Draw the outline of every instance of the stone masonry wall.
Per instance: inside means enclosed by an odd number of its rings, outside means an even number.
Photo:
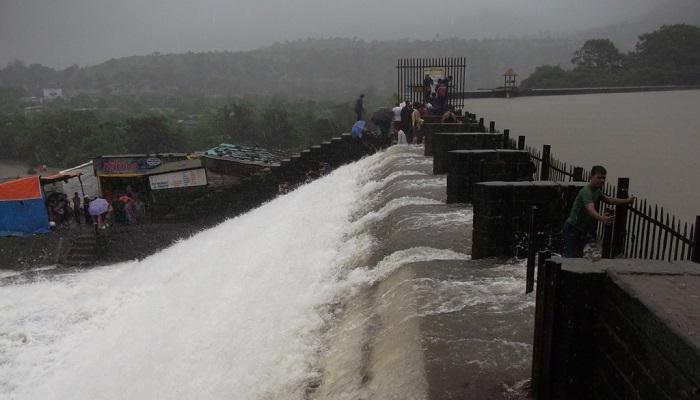
[[[448,159],[448,151],[459,150],[497,149],[503,148],[503,135],[492,133],[439,133],[433,135],[433,174],[447,174]]]
[[[473,201],[474,209],[472,256],[474,258],[523,256],[526,249],[526,235],[528,231],[530,206],[536,206],[540,210],[537,229],[540,238],[548,239],[553,242],[548,244],[556,251],[561,247],[561,229],[576,195],[584,183],[570,182],[561,183],[548,181],[524,182],[494,182],[477,183],[474,187]]]
[[[455,150],[447,152],[447,203],[471,203],[474,185],[480,182],[491,181],[527,181],[531,179],[531,168],[529,155],[526,151],[518,150],[496,149],[498,150]]]

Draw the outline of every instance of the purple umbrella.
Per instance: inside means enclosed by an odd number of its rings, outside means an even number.
[[[108,211],[109,205],[105,199],[101,198],[96,198],[89,203],[89,208],[88,210],[90,215],[95,216],[100,215]]]

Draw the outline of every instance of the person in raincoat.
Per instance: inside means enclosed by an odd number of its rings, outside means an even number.
[[[379,127],[380,131],[379,144],[380,149],[383,149],[389,147],[391,143],[391,126],[392,120],[394,115],[392,110],[388,108],[379,108],[372,116],[372,121],[375,125]]]
[[[351,127],[351,132],[353,139],[358,141],[366,148],[368,152],[373,153],[376,151],[375,146],[371,143],[370,139],[370,131],[365,128],[366,124],[365,120],[359,120],[354,123],[352,129]]]

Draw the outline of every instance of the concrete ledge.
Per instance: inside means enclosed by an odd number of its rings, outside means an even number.
[[[447,174],[448,152],[454,150],[500,149],[503,145],[503,135],[492,133],[467,133],[462,132],[458,133],[438,133],[433,135],[432,143],[433,153],[433,174]]]
[[[700,394],[700,296],[700,264],[688,262],[669,263],[664,261],[630,260],[603,260],[596,262],[580,259],[555,258],[562,266],[554,307],[551,350],[550,379],[543,384],[551,385],[550,398],[593,399],[627,398],[648,399],[674,399],[697,398]]]
[[[475,184],[487,181],[527,181],[531,179],[531,166],[528,152],[521,150],[499,149],[481,149],[477,150],[452,150],[447,152],[447,203],[471,203]]]
[[[473,130],[473,124],[469,123],[427,123],[423,124],[422,131],[424,138],[424,156],[433,156],[432,138],[434,134],[448,132],[469,132],[480,131],[478,130]]]
[[[538,181],[530,182],[511,182],[494,181],[473,184],[473,196],[474,212],[472,258],[523,256],[527,249],[526,235],[528,231],[530,206],[536,206],[540,210],[537,229],[541,236],[549,239],[556,252],[561,246],[561,229],[577,193],[585,183],[571,182]]]

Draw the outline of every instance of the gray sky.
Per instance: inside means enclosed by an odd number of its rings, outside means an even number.
[[[357,37],[362,39],[433,38],[437,35],[469,38],[492,37],[527,34],[569,32],[635,18],[649,11],[654,5],[668,0],[377,0],[200,0],[196,1],[176,0],[0,0],[0,68],[15,59],[63,68],[75,63],[81,66],[96,64],[113,57],[148,54],[155,51],[163,53],[217,50],[245,50],[282,41],[310,37]]]

